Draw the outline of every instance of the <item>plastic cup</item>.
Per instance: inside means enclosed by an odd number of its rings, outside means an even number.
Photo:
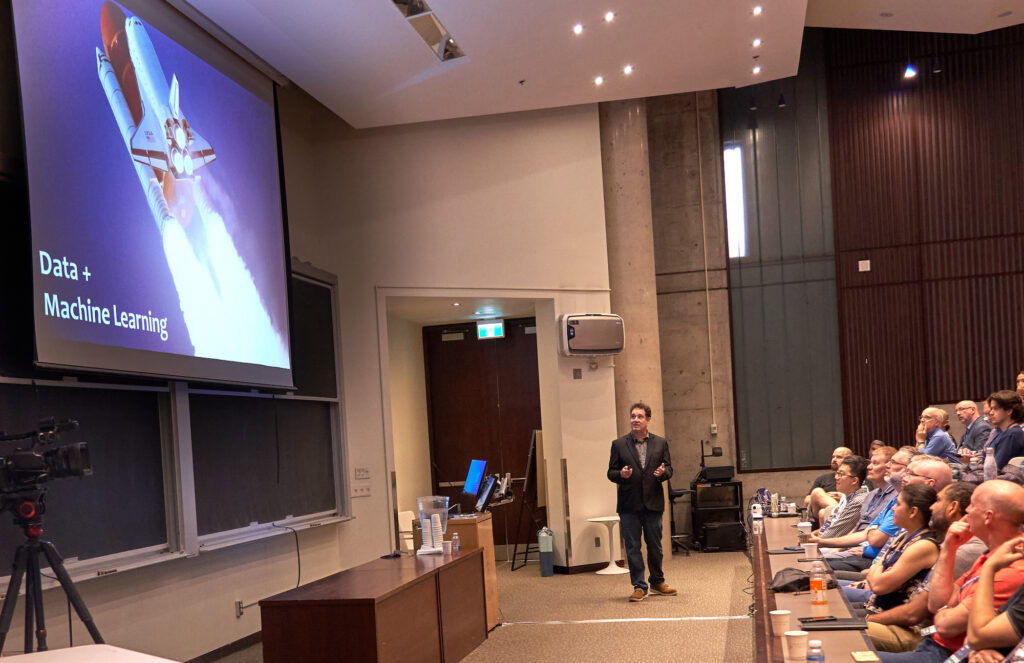
[[[780,637],[790,629],[791,621],[791,610],[780,609],[770,611],[770,617],[773,633],[776,637]]]
[[[452,543],[449,539],[442,542],[443,554],[448,555],[452,554]]]
[[[805,543],[801,544],[804,550],[805,558],[818,558],[818,543],[811,543]]]
[[[807,521],[799,522],[797,525],[798,532],[805,535],[810,534],[813,529],[813,523]]]
[[[805,661],[806,657],[808,641],[808,632],[804,631],[786,631],[783,637],[783,649],[784,659],[787,663],[794,662]]]

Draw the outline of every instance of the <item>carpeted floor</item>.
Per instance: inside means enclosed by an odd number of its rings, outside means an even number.
[[[743,552],[677,555],[664,563],[667,582],[679,590],[678,597],[652,596],[637,604],[627,601],[632,589],[627,575],[601,576],[590,573],[541,578],[536,563],[513,572],[507,563],[498,562],[498,583],[502,622],[465,661],[472,663],[532,662],[675,661],[690,663],[733,663],[753,660],[753,622],[749,617],[751,564]],[[263,663],[259,645],[221,659],[221,663]]]

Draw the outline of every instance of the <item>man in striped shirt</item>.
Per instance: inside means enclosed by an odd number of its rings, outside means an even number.
[[[862,505],[868,492],[865,482],[867,475],[868,461],[862,457],[857,455],[849,455],[844,458],[835,474],[835,478],[837,490],[842,496],[837,506],[828,517],[816,535],[823,538],[842,536],[854,531],[860,519]]]

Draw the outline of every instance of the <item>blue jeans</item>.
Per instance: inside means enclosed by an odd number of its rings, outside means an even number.
[[[894,653],[880,651],[876,652],[879,658],[883,662],[900,663],[941,663],[947,659],[953,652],[935,643],[930,637],[925,637],[914,651]]]
[[[649,578],[650,584],[656,586],[664,582],[662,566],[662,549],[661,544],[663,512],[644,510],[634,513],[620,513],[620,526],[626,549],[626,557],[633,587],[648,591],[648,584],[644,580],[644,564],[641,548],[641,532],[647,547],[647,558],[650,574]]]
[[[840,587],[851,603],[862,603],[866,602],[873,592],[869,589],[863,589],[851,587],[853,583],[859,581],[843,580],[841,579],[837,581]]]

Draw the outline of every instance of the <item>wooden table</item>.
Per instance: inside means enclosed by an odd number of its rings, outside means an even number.
[[[261,601],[263,656],[264,663],[314,663],[344,660],[412,663],[417,662],[458,661],[482,643],[487,636],[483,552],[481,547],[447,555],[410,555],[392,559],[378,559]]]
[[[850,605],[841,589],[826,589],[827,606],[812,606],[810,594],[773,593],[769,588],[775,572],[788,567],[810,570],[812,562],[797,562],[805,557],[802,553],[768,555],[767,551],[798,545],[795,518],[765,518],[761,535],[752,535],[755,601],[755,647],[757,663],[780,663],[784,662],[781,637],[772,633],[769,611],[779,609],[791,610],[792,630],[800,629],[796,618],[807,616],[832,615],[838,618],[851,617]],[[849,661],[851,651],[874,650],[864,630],[835,630],[831,631],[810,631],[808,639],[821,639],[826,661]]]
[[[3,662],[32,663],[175,663],[169,659],[160,658],[104,644],[94,644],[12,656],[3,658]]]

